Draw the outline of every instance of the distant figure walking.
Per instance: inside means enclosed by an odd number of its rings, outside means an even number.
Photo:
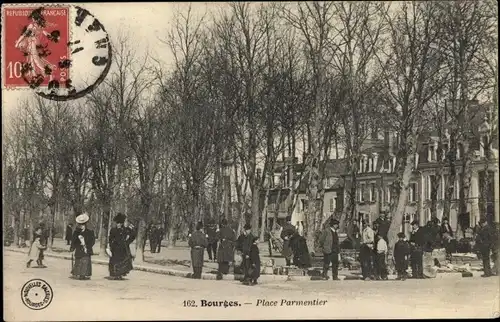
[[[109,239],[109,247],[107,251],[110,255],[109,267],[110,279],[121,280],[133,269],[132,260],[132,256],[130,250],[130,244],[136,239],[136,234],[133,225],[129,224],[125,214],[119,213],[113,219],[117,226],[111,229]]]
[[[208,243],[207,250],[210,262],[211,260],[216,261],[217,259],[217,246],[218,242],[216,228],[217,230],[215,223],[212,221],[207,225],[206,230],[206,234],[208,239]]]
[[[73,234],[70,250],[70,252],[75,252],[74,255],[75,260],[71,274],[81,280],[88,279],[92,276],[92,268],[91,257],[93,254],[93,247],[95,243],[95,236],[92,230],[87,229],[86,225],[89,220],[89,216],[85,213],[76,217],[77,227]]]
[[[67,243],[67,245],[70,245],[71,243],[73,232],[73,224],[69,223],[66,227],[65,239]]]
[[[258,243],[259,237],[255,236],[254,235],[252,244],[250,248],[249,258],[250,260],[250,268],[248,285],[254,285],[258,284],[258,279],[260,276],[261,264],[259,252]]]
[[[191,259],[193,270],[193,279],[201,279],[202,275],[202,271],[204,260],[204,251],[208,244],[208,241],[205,235],[202,231],[203,225],[201,222],[198,222],[195,229],[196,229],[191,235],[189,239],[188,243],[191,248]]]
[[[26,265],[27,269],[28,268],[30,267],[32,262],[36,260],[38,267],[46,268],[45,267],[42,262],[43,260],[43,250],[47,248],[41,242],[42,230],[39,226],[35,231],[34,237],[28,254],[28,261]]]

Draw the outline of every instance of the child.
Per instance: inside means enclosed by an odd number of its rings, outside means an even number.
[[[388,278],[388,274],[386,265],[387,243],[383,237],[379,236],[378,237],[376,252],[377,254],[376,260],[377,266],[377,279],[387,280]]]
[[[28,268],[30,267],[33,260],[36,260],[38,267],[45,267],[42,262],[43,258],[43,250],[47,247],[43,245],[42,246],[41,240],[42,234],[42,230],[41,228],[37,228],[35,232],[35,234],[33,242],[32,242],[28,256],[29,259],[26,265],[27,269]]]
[[[253,240],[253,244],[251,245],[249,257],[250,257],[251,270],[250,275],[249,273],[251,279],[249,285],[254,285],[258,284],[257,280],[260,276],[261,263],[260,258],[258,245],[258,241],[259,237],[254,237]]]
[[[402,233],[398,233],[398,242],[396,242],[394,249],[394,256],[395,264],[397,272],[397,280],[401,280],[403,281],[407,279],[408,259],[411,251],[409,243],[405,239],[405,234],[401,232]]]

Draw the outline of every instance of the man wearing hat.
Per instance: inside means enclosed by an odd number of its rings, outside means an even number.
[[[380,236],[381,237],[388,243],[388,233],[390,226],[390,222],[387,218],[387,214],[386,212],[382,212],[375,222],[377,227],[379,237]]]
[[[426,234],[423,228],[419,226],[419,221],[415,220],[411,223],[412,231],[410,239],[411,253],[410,257],[412,272],[412,278],[424,279],[423,270],[423,253],[424,247],[426,243]]]
[[[130,244],[136,239],[136,234],[133,226],[129,224],[125,215],[119,212],[113,219],[116,225],[110,230],[109,241],[109,247],[107,251],[110,256],[109,267],[110,279],[121,280],[125,276],[133,269],[132,260],[132,256],[130,250]]]
[[[206,229],[206,233],[208,240],[208,244],[207,251],[209,258],[210,261],[216,261],[217,259],[217,246],[218,242],[217,235],[217,228],[215,222],[211,219],[208,224]]]
[[[326,227],[322,233],[319,240],[319,246],[323,253],[323,278],[328,281],[328,270],[331,262],[332,266],[332,280],[339,280],[338,275],[339,256],[340,250],[339,238],[338,233],[339,221],[335,219],[331,219],[329,223],[329,227]]]
[[[240,243],[239,247],[241,250],[242,256],[243,262],[242,260],[243,272],[244,276],[242,282],[246,285],[250,284],[251,278],[250,274],[251,264],[250,253],[252,245],[254,241],[255,236],[251,233],[251,225],[247,223],[244,226],[244,231],[242,235],[239,239]]]
[[[286,266],[290,266],[291,264],[291,259],[293,255],[293,251],[291,245],[291,240],[297,233],[297,231],[294,225],[292,225],[291,220],[291,216],[287,216],[286,218],[286,222],[284,225],[280,236],[283,240],[283,247],[282,254],[286,261]]]
[[[201,279],[202,275],[202,269],[204,261],[204,251],[208,244],[208,241],[205,234],[202,231],[203,226],[202,222],[198,222],[195,228],[195,230],[191,235],[188,242],[189,247],[191,247],[191,259],[193,270],[193,278],[197,279]]]
[[[493,228],[483,216],[479,222],[479,231],[476,238],[476,242],[482,258],[483,264],[483,269],[484,273],[481,277],[489,277],[494,275],[491,268],[490,259],[490,253],[493,249],[498,241],[495,237],[496,233]]]
[[[405,239],[405,234],[401,231],[398,235],[398,240],[394,247],[394,256],[395,266],[397,273],[397,280],[405,280],[407,276],[408,263],[408,259],[410,255],[410,247],[409,243]]]
[[[93,247],[95,243],[95,237],[94,232],[86,227],[89,218],[88,214],[84,213],[76,217],[77,226],[73,234],[69,252],[74,252],[74,264],[72,268],[71,274],[75,277],[81,280],[85,279],[89,279],[92,274],[92,268],[91,257],[93,254]]]
[[[220,229],[217,233],[217,237],[220,241],[218,251],[218,255],[217,259],[218,263],[218,268],[217,279],[221,280],[224,274],[229,274],[229,263],[234,261],[234,243],[236,238],[233,230],[229,227],[226,219],[221,220],[221,225]]]
[[[374,273],[373,269],[374,257],[374,240],[375,238],[373,229],[370,226],[370,222],[367,220],[363,220],[363,224],[364,228],[362,234],[360,252],[360,259],[361,263],[362,275],[363,279],[367,281],[371,280]]]

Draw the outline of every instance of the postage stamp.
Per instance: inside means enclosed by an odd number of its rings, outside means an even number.
[[[48,5],[43,7],[38,5],[4,7],[2,11],[4,24],[3,25],[3,69],[4,89],[31,89],[44,98],[60,101],[76,99],[93,90],[106,76],[111,66],[111,48],[108,35],[103,25],[87,10],[78,6],[62,5]]]
[[[63,83],[70,78],[70,68],[58,62],[70,60],[70,51],[67,45],[69,41],[69,7],[52,6],[44,8],[20,7],[4,8],[4,24],[5,28],[4,39],[4,86],[8,88],[22,88],[38,86],[48,86],[50,82],[55,81]]]

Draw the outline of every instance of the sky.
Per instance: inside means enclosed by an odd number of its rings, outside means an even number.
[[[106,29],[111,39],[115,39],[119,34],[124,32],[130,34],[138,56],[142,56],[149,50],[154,57],[162,61],[168,66],[172,61],[172,56],[168,47],[157,39],[160,38],[166,38],[167,33],[171,26],[176,12],[180,10],[184,12],[188,9],[189,3],[175,3],[171,2],[159,3],[150,3],[146,2],[132,3],[78,3],[78,5],[87,10],[99,20]],[[35,96],[32,90],[28,89],[5,90],[2,81],[2,119],[15,111],[20,101]],[[208,10],[214,9],[222,4],[201,3],[191,3],[193,16],[201,16]],[[5,71],[5,62],[2,61],[2,67]],[[1,7],[3,12],[4,6]]]

